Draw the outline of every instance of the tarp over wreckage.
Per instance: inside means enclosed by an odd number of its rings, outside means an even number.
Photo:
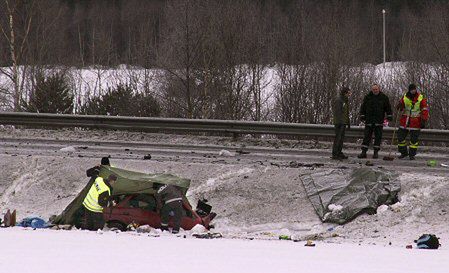
[[[111,174],[115,174],[118,178],[113,187],[112,195],[133,194],[141,193],[154,194],[153,184],[155,183],[176,185],[184,189],[184,194],[186,193],[190,185],[190,180],[169,174],[150,174],[122,169],[104,165],[101,165],[99,175],[104,178],[106,178]],[[94,181],[95,180],[91,178],[88,183],[70,204],[65,208],[63,212],[54,219],[53,219],[52,223],[56,225],[73,225],[74,221],[75,215],[81,206],[83,201]]]
[[[350,221],[362,213],[375,213],[379,206],[385,204],[389,205],[398,201],[398,194],[401,188],[397,173],[381,169],[367,168],[359,168],[354,170],[347,170],[337,169],[311,173],[302,176],[301,180],[308,197],[320,218],[324,222],[329,222],[343,224]]]

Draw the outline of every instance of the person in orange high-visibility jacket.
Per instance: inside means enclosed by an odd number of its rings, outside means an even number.
[[[426,98],[419,92],[418,92],[415,84],[410,84],[407,92],[400,100],[396,108],[402,111],[402,115],[400,121],[400,125],[398,131],[398,150],[401,154],[399,158],[404,158],[409,156],[410,160],[414,160],[416,155],[419,144],[419,135],[421,129],[425,128],[429,117],[429,113]],[[406,138],[410,130],[410,142],[407,148]]]

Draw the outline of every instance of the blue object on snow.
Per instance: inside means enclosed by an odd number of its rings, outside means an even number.
[[[37,217],[26,217],[28,218],[24,218],[21,222],[16,225],[18,226],[27,227],[31,227],[37,229],[44,228],[48,228],[49,226],[49,225],[46,221],[41,218]]]

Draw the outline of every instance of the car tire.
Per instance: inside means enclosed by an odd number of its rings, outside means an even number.
[[[113,228],[115,228],[121,231],[126,231],[126,227],[127,227],[124,223],[116,221],[112,221],[107,223],[107,226],[112,229]]]

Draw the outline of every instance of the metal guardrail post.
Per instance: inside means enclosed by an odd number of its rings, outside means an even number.
[[[47,114],[7,112],[0,112],[0,124],[7,125],[17,125],[47,127],[77,127],[103,129],[144,131],[198,132],[223,133],[231,133],[234,138],[244,134],[261,134],[284,135],[293,135],[307,137],[334,137],[334,127],[330,125],[306,124],[271,122],[237,121],[227,120],[213,120],[158,118],[111,116]],[[449,130],[437,130],[425,129],[421,131],[420,140],[424,141],[439,142],[449,142]],[[349,138],[363,138],[363,127],[359,126],[354,126],[345,134]],[[388,127],[384,129],[384,138],[391,138],[394,129]]]

